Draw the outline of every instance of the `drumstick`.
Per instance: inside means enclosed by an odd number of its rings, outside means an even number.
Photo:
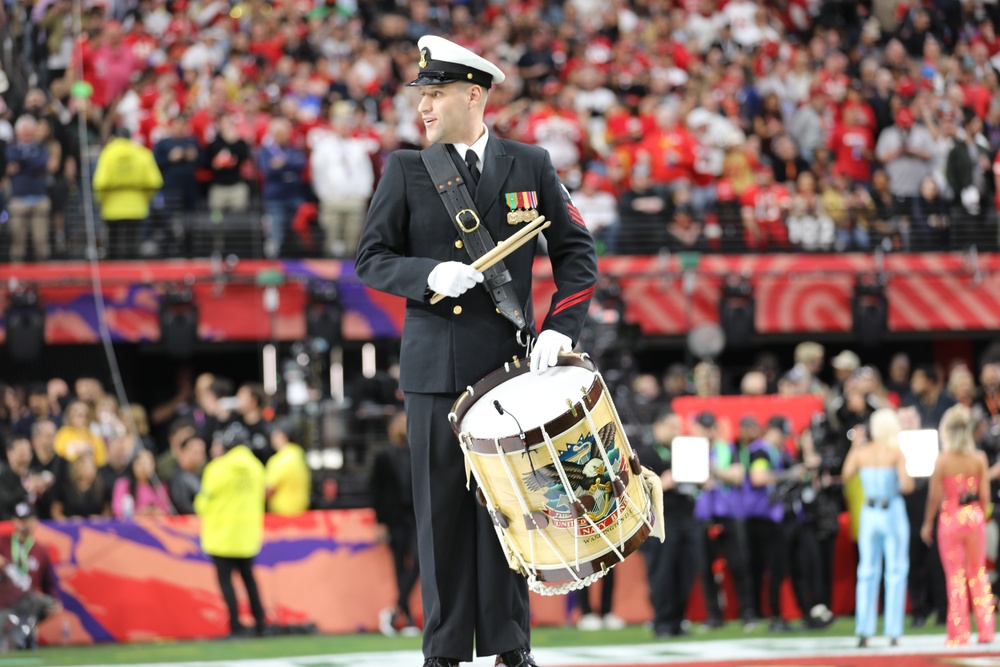
[[[506,249],[510,244],[519,242],[523,238],[529,235],[545,221],[545,216],[540,216],[525,225],[513,235],[507,239],[500,241],[497,245],[474,262],[472,266],[478,270],[482,271],[495,263],[495,257],[501,253],[505,256],[511,251]],[[544,225],[548,227],[548,223]]]
[[[480,271],[484,271],[503,259],[525,244],[551,225],[551,221],[544,220],[544,216],[540,216],[531,223],[532,227],[527,226],[516,234],[501,243],[474,262],[472,267]],[[430,304],[437,304],[446,297],[436,292],[430,300]]]

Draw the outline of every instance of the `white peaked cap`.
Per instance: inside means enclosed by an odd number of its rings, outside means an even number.
[[[426,34],[417,41],[420,52],[419,71],[418,78],[406,85],[412,86],[429,85],[439,85],[461,81],[475,83],[486,88],[504,81],[506,76],[496,65],[467,49],[441,37]]]

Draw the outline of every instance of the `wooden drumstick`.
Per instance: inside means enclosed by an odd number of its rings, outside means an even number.
[[[539,216],[516,234],[501,242],[494,248],[475,261],[471,266],[481,272],[486,270],[518,249],[551,225],[551,221],[545,220],[543,216]],[[430,304],[437,304],[446,296],[436,293],[430,299]]]

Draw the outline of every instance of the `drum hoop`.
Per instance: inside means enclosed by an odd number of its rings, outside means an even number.
[[[464,418],[473,405],[482,397],[505,382],[530,372],[529,359],[517,359],[483,378],[460,396],[453,405],[449,418],[456,436],[460,436],[462,432],[461,425]],[[545,439],[540,426],[525,430],[525,443],[517,434],[499,439],[500,446],[505,453],[523,452],[526,444],[530,448],[545,444]],[[555,433],[563,433],[582,419],[580,403],[576,401],[571,408],[544,423],[547,431]],[[597,367],[586,355],[570,354],[561,354],[556,366],[575,367],[598,373]],[[496,454],[497,438],[478,438],[469,434],[470,451],[480,454]],[[596,377],[586,393],[588,406],[594,406],[603,392],[603,383]]]

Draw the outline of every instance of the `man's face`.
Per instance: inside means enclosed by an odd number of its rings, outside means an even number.
[[[34,528],[37,522],[36,518],[32,516],[22,518],[15,518],[13,521],[15,532],[23,538],[32,534]]]
[[[34,416],[39,417],[47,417],[50,412],[50,405],[46,394],[36,394],[34,393],[28,396],[28,406]]]
[[[25,469],[30,465],[33,452],[29,441],[25,439],[18,439],[7,451],[7,456],[11,468],[18,471]]]
[[[35,451],[39,452],[43,455],[50,454],[54,451],[54,445],[56,430],[55,425],[50,422],[45,422],[36,429],[32,435],[32,446]]]
[[[455,83],[446,85],[419,86],[420,100],[418,107],[425,129],[428,141],[432,143],[460,143],[467,138],[474,105],[469,96],[470,86]]]

